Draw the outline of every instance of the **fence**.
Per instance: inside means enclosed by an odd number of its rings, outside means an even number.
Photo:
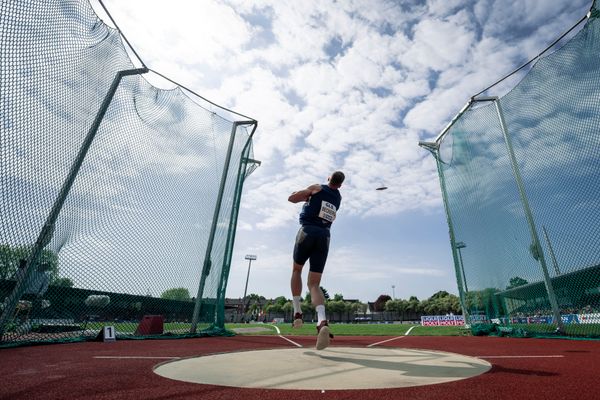
[[[434,142],[420,142],[435,156],[450,233],[450,241],[462,306],[470,322],[493,322],[534,334],[553,333],[576,336],[600,336],[600,178],[600,30],[600,13],[597,4],[593,4],[585,25],[572,39],[555,51],[538,59],[526,76],[503,98],[474,96]]]
[[[0,298],[0,346],[42,341],[93,339],[103,325],[115,325],[118,337],[132,337],[144,315],[159,314],[165,319],[164,333],[187,335],[228,334],[224,329],[224,300],[241,194],[245,178],[260,164],[253,159],[252,140],[257,121],[218,106],[180,86],[170,90],[157,89],[145,79],[145,74],[154,73],[144,65],[138,69],[130,58],[121,33],[102,22],[86,0],[37,0],[33,1],[3,1],[0,6]]]

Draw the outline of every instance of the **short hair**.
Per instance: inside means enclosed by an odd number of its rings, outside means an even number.
[[[341,185],[344,181],[345,177],[344,173],[340,171],[336,171],[332,173],[330,179],[330,184],[337,186]]]

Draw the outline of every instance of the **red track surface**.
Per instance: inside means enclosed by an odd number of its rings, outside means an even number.
[[[487,337],[404,337],[379,345],[383,346],[439,350],[484,358],[494,366],[485,374],[470,379],[435,385],[395,389],[319,391],[308,387],[304,390],[276,390],[246,389],[186,383],[163,378],[153,373],[154,366],[169,359],[160,357],[185,357],[244,350],[278,348],[289,348],[292,344],[276,336],[238,336],[227,338],[208,338],[173,340],[120,341],[113,343],[80,343],[0,349],[0,399],[207,399],[271,399],[275,400],[346,399],[352,400],[373,399],[573,399],[600,399],[600,341],[584,341],[549,339],[526,339]],[[390,337],[341,337],[337,336],[332,345],[361,347],[388,339]],[[314,337],[289,337],[306,347],[314,346]],[[150,358],[95,358],[99,356],[141,356]],[[492,356],[563,356],[555,357],[496,358]]]

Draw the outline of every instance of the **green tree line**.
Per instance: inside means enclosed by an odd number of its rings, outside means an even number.
[[[20,267],[23,267],[29,256],[32,250],[32,246],[13,246],[6,244],[0,244],[0,280],[12,280],[16,279]],[[41,253],[38,262],[38,271],[42,271],[49,275],[49,285],[72,287],[74,283],[68,278],[59,276],[59,262],[57,254],[50,250],[44,249]]]

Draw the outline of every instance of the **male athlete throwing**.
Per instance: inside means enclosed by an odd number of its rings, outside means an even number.
[[[297,233],[293,256],[293,268],[291,280],[291,289],[293,297],[294,313],[293,328],[300,328],[303,323],[300,303],[302,288],[302,269],[307,260],[310,260],[310,268],[308,276],[308,287],[311,295],[312,303],[315,307],[318,315],[317,330],[318,334],[316,348],[320,350],[326,348],[333,337],[330,331],[326,317],[323,292],[320,287],[321,278],[328,254],[330,238],[330,227],[335,218],[341,202],[341,196],[339,190],[345,178],[344,174],[340,171],[335,171],[328,179],[328,184],[314,184],[305,189],[292,193],[288,199],[291,203],[305,202],[299,217],[301,227]]]

